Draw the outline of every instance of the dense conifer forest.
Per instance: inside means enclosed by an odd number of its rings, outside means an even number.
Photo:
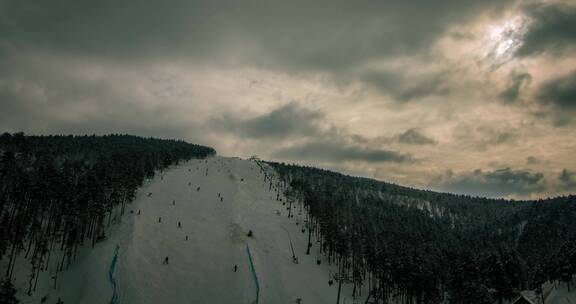
[[[576,196],[530,201],[516,201],[480,198],[414,189],[365,178],[352,177],[320,169],[269,162],[281,176],[282,184],[269,186],[285,190],[291,205],[293,201],[302,201],[310,240],[306,254],[318,254],[318,264],[321,256],[338,265],[339,272],[333,279],[338,282],[353,283],[355,287],[368,286],[370,291],[366,303],[384,303],[393,297],[403,299],[403,303],[502,303],[517,297],[519,290],[534,289],[538,292],[542,283],[546,281],[571,283],[576,270]],[[316,235],[319,244],[313,244],[309,235]]]
[[[152,177],[156,171],[192,158],[203,158],[215,154],[215,149],[174,140],[165,140],[122,135],[96,136],[26,136],[21,133],[12,134],[4,133],[0,137],[0,262],[5,265],[0,296],[7,297],[14,292],[10,284],[16,258],[23,255],[32,265],[28,293],[35,289],[39,272],[47,268],[56,251],[60,252],[59,270],[63,269],[73,261],[80,246],[87,244],[92,246],[106,237],[106,230],[115,217],[124,214],[125,206],[134,198],[136,189],[148,178]]]

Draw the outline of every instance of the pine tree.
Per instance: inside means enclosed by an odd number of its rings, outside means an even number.
[[[0,303],[7,304],[17,304],[20,302],[19,301],[16,297],[16,290],[11,281],[7,279],[6,279],[1,283],[0,290]]]

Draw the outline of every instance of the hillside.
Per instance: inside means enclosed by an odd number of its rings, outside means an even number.
[[[400,298],[419,303],[438,303],[446,300],[452,303],[488,303],[510,301],[516,298],[521,290],[537,288],[546,281],[563,282],[569,286],[576,271],[576,197],[570,196],[538,201],[512,201],[488,199],[413,189],[370,179],[352,177],[320,169],[275,163],[269,163],[279,173],[284,184],[290,185],[288,195],[303,201],[313,226],[321,235],[325,253],[339,264],[342,272],[348,274],[355,285],[370,285],[370,296],[377,301],[389,301]]]
[[[509,303],[523,292],[532,298],[546,297],[546,303],[557,304],[576,300],[574,277],[576,269],[576,204],[574,195],[538,201],[513,201],[481,198],[419,190],[365,178],[352,177],[321,169],[276,163],[215,156],[214,149],[178,141],[149,139],[121,135],[73,137],[69,136],[41,137],[6,134],[0,137],[0,192],[1,206],[0,269],[3,275],[0,304],[14,294],[25,303],[125,303]]]
[[[302,303],[334,303],[337,295],[337,286],[327,284],[336,268],[328,266],[324,257],[322,265],[317,265],[317,253],[305,255],[308,234],[302,232],[301,209],[295,204],[292,212],[297,216],[288,219],[286,209],[277,198],[278,192],[268,186],[275,173],[270,168],[263,172],[257,163],[233,158],[212,157],[205,160],[193,160],[172,168],[145,183],[137,192],[134,202],[127,206],[127,211],[111,229],[109,238],[97,244],[94,249],[81,252],[78,259],[66,270],[59,274],[55,289],[50,278],[56,271],[54,265],[41,275],[36,292],[31,297],[20,293],[21,303],[37,303],[46,295],[50,304],[60,298],[66,303],[235,303],[257,303],[295,303],[300,298]],[[16,284],[18,290],[25,290],[27,285],[26,264],[20,259]],[[341,301],[351,302],[351,285],[343,289]],[[294,263],[291,244],[298,261]],[[117,298],[111,302],[116,289]],[[250,229],[253,233],[252,237],[247,236]],[[164,264],[165,257],[169,258],[168,264]],[[113,279],[108,278],[111,269]],[[234,265],[239,267],[234,273]]]

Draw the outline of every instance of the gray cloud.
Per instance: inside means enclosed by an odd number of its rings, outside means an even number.
[[[349,145],[342,142],[316,141],[302,144],[298,144],[285,148],[281,148],[273,153],[273,157],[285,159],[298,160],[305,160],[328,161],[338,162],[347,161],[361,161],[373,163],[384,162],[393,162],[397,163],[412,162],[415,160],[408,154],[387,150],[366,148],[355,145]]]
[[[0,130],[33,133],[131,133],[136,135],[178,138],[213,146],[225,155],[276,157],[298,161],[307,160],[351,172],[366,172],[411,185],[425,184],[429,175],[449,167],[460,170],[479,168],[476,164],[499,160],[497,168],[524,161],[526,154],[501,153],[506,148],[526,149],[556,140],[568,146],[560,152],[539,151],[539,157],[569,163],[543,170],[556,177],[561,168],[570,166],[570,129],[552,134],[548,124],[529,125],[534,119],[517,110],[508,121],[504,110],[514,110],[512,101],[522,99],[530,77],[517,73],[504,86],[498,74],[476,69],[473,60],[483,56],[486,49],[472,49],[491,29],[492,21],[506,23],[517,11],[505,10],[512,1],[441,0],[389,1],[360,0],[276,1],[143,0],[139,1],[35,0],[0,0]],[[513,59],[537,80],[550,71],[540,67],[552,57],[533,58],[556,47],[563,56],[573,43],[567,33],[552,33],[553,41],[540,34],[562,20],[549,20],[544,17],[572,13],[568,12],[543,13],[535,8],[522,51]],[[573,118],[571,96],[573,79],[552,81],[537,89],[540,103],[533,110],[546,114]],[[500,97],[511,105],[493,104],[484,109],[483,92],[506,86]],[[526,131],[506,124],[526,120]],[[435,131],[442,145],[425,133],[428,127]],[[452,138],[444,135],[463,125],[467,125]],[[419,166],[421,158],[430,161],[431,166]],[[429,98],[429,103],[410,102]],[[509,66],[502,65],[500,71],[506,72]],[[532,136],[519,140],[521,133]],[[483,150],[493,145],[500,149]],[[390,105],[389,98],[400,103]]]
[[[455,129],[454,136],[455,140],[467,146],[472,146],[477,149],[484,150],[491,147],[515,143],[519,137],[519,130],[515,128],[501,128],[490,126],[474,126],[466,123],[462,123]]]
[[[268,113],[257,117],[245,119],[240,119],[227,113],[222,117],[211,120],[210,125],[218,130],[218,129],[250,138],[260,139],[269,138],[273,138],[280,140],[287,137],[298,136],[311,136],[318,135],[321,131],[318,124],[323,117],[322,113],[301,107],[296,102],[291,102],[280,107]]]
[[[576,45],[576,5],[572,4],[558,3],[533,3],[524,6],[524,12],[532,19],[523,38],[523,43],[516,53],[519,56],[524,56],[535,55],[546,52],[557,54],[572,48]]]
[[[530,74],[526,73],[521,73],[513,72],[510,76],[509,82],[507,88],[500,93],[499,96],[501,99],[507,102],[513,102],[517,101],[520,96],[521,90],[523,87],[527,86],[532,78]]]
[[[14,88],[0,88],[0,130],[12,132],[22,131],[33,134],[99,134],[124,133],[149,137],[185,139],[193,137],[197,143],[203,142],[199,135],[192,132],[194,123],[183,124],[175,122],[169,117],[164,109],[147,110],[133,104],[119,102],[115,99],[95,101],[85,103],[76,101],[73,96],[60,94],[41,100],[14,90]],[[102,108],[99,112],[88,111],[93,107]],[[21,124],[22,121],[26,122],[25,126]]]
[[[550,104],[565,109],[576,109],[576,70],[568,74],[560,76],[545,83],[538,89],[537,96],[538,101],[544,104]]]
[[[4,131],[21,131],[34,134],[97,134],[120,133],[167,138],[192,139],[199,143],[204,142],[194,122],[182,121],[173,115],[173,110],[170,106],[156,107],[146,106],[146,102],[134,87],[141,80],[113,73],[101,77],[98,72],[101,67],[95,68],[84,62],[84,66],[63,65],[52,57],[47,59],[32,56],[30,60],[24,60],[16,55],[12,57],[0,57],[0,70],[7,72],[0,76],[0,129]],[[167,97],[160,94],[149,98],[159,98]]]
[[[364,145],[372,144],[373,145],[386,145],[396,143],[411,145],[435,145],[438,143],[435,139],[428,136],[424,134],[421,130],[414,128],[410,128],[405,131],[392,136],[380,136],[371,138],[365,137],[361,135],[355,134],[347,136],[345,137],[350,140],[348,142]]]
[[[321,112],[308,109],[299,105],[295,102],[291,102],[275,109],[268,113],[252,118],[242,119],[230,114],[226,114],[222,117],[210,120],[209,125],[217,130],[234,134],[242,138],[248,138],[274,140],[279,146],[285,144],[283,148],[272,151],[272,157],[284,160],[319,160],[324,162],[361,161],[372,163],[387,162],[403,163],[416,161],[409,154],[373,147],[380,145],[380,141],[374,141],[359,135],[352,135],[331,125],[326,126],[325,117]],[[428,144],[431,139],[426,137],[414,130],[410,130],[400,135],[403,140],[412,144]],[[293,143],[295,139],[299,143]]]
[[[541,164],[542,162],[542,160],[534,156],[528,156],[526,159],[526,163],[530,165]]]
[[[423,134],[419,131],[415,129],[409,129],[404,132],[398,135],[398,141],[401,143],[419,145],[433,145],[437,144],[437,141]]]
[[[1,2],[0,36],[4,44],[17,48],[27,48],[126,60],[161,57],[168,58],[180,57],[188,59],[200,58],[216,60],[242,58],[242,62],[248,61],[264,66],[281,66],[285,68],[330,70],[343,69],[379,57],[420,51],[430,45],[452,25],[466,20],[477,13],[506,5],[509,1],[475,1],[441,0],[432,2],[422,0],[406,3],[402,1],[348,1],[342,0],[300,1],[267,1],[259,0],[246,2],[230,1],[190,1],[174,0],[162,1],[144,0],[137,3],[106,0],[101,1],[67,0],[48,2],[25,0],[5,0]]]
[[[571,171],[567,169],[563,169],[558,178],[561,183],[561,187],[566,190],[575,191],[576,191],[576,173],[575,171]]]
[[[430,96],[443,96],[449,93],[446,81],[446,73],[436,73],[428,75],[406,75],[401,71],[372,71],[364,73],[362,80],[383,92],[391,96],[397,101],[406,102]]]
[[[443,190],[457,193],[474,195],[478,196],[499,197],[511,195],[520,195],[524,196],[533,193],[537,193],[545,190],[544,175],[538,172],[534,173],[526,170],[516,170],[509,168],[505,168],[492,171],[484,171],[480,169],[460,174],[448,174],[444,179],[440,186]]]

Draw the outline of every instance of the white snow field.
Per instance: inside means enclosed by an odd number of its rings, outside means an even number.
[[[54,288],[53,269],[42,273],[35,293],[31,296],[25,295],[28,285],[26,266],[19,264],[21,271],[16,283],[22,303],[39,303],[42,297],[47,296],[46,303],[55,303],[60,297],[65,304],[122,303],[128,304],[169,303],[336,303],[338,283],[329,286],[328,282],[336,267],[329,267],[323,257],[321,266],[316,264],[317,244],[314,240],[310,256],[305,254],[308,234],[301,231],[302,225],[295,225],[299,217],[287,218],[286,209],[276,198],[276,193],[264,179],[264,174],[256,162],[237,158],[212,157],[205,160],[193,160],[166,170],[140,188],[134,202],[128,206],[127,211],[109,233],[108,238],[93,249],[88,245],[80,253],[76,261],[66,270],[59,274]],[[353,303],[351,285],[343,285],[340,303]],[[290,238],[300,263],[293,263]],[[253,230],[253,237],[246,236],[249,230]],[[269,175],[274,173],[271,169],[266,169]],[[117,248],[117,260],[113,262]],[[253,263],[251,267],[248,249]],[[163,264],[167,256],[169,264]],[[356,303],[364,303],[360,297]],[[239,267],[234,273],[234,265]]]

